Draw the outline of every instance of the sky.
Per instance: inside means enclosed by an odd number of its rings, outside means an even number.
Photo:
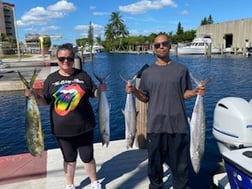
[[[152,33],[167,32],[176,33],[178,24],[180,22],[184,30],[196,30],[204,18],[208,18],[211,14],[214,23],[218,23],[247,18],[252,18],[251,6],[252,4],[251,0],[243,0],[239,1],[235,0],[23,0],[2,0],[15,5],[15,9],[17,24],[18,35],[19,41],[25,42],[25,34],[37,34],[54,36],[51,39],[53,44],[61,44],[67,42],[75,44],[76,39],[86,37],[88,32],[90,22],[94,28],[94,36],[104,39],[104,29],[109,22],[112,12],[118,12],[129,32],[130,36],[143,35],[147,36]],[[61,38],[54,38],[59,35]]]

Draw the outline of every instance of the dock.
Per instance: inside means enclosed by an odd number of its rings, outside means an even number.
[[[45,151],[41,157],[34,157],[29,154],[21,154],[17,155],[0,157],[0,187],[7,189],[32,189],[35,185],[37,189],[61,189],[65,187],[65,182],[63,166],[63,159],[60,150],[58,148]],[[100,143],[94,143],[94,154],[97,166],[97,176],[101,183],[103,188],[112,189],[133,189],[148,188],[149,183],[147,175],[147,149],[139,149],[135,147],[127,150],[125,140],[119,140],[115,141],[111,141],[107,148]],[[90,182],[79,158],[78,157],[75,179],[75,184],[78,189],[90,189]],[[165,175],[164,179],[166,188],[171,188],[171,183],[169,167],[165,166]]]

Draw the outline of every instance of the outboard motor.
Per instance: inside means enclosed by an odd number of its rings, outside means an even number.
[[[238,97],[227,97],[218,101],[215,108],[214,112],[213,129],[213,134],[217,141],[218,146],[221,154],[228,150],[230,151],[236,149],[244,148],[252,146],[252,103]]]

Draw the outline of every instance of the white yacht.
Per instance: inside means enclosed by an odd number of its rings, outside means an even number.
[[[95,43],[92,48],[92,53],[93,55],[97,53],[102,52],[104,49],[104,47],[100,45]],[[86,55],[87,56],[91,54],[91,46],[87,45],[83,48],[83,55],[85,56]]]
[[[208,48],[211,47],[211,54],[220,54],[222,49],[213,47],[212,40],[210,37],[211,36],[201,36],[203,37],[198,37],[194,38],[194,39],[190,44],[182,46],[178,45],[178,46],[172,49],[172,52],[182,55],[202,55],[207,54]],[[176,51],[178,52],[175,52]]]

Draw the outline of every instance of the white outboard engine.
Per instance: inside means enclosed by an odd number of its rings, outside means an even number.
[[[231,150],[249,147],[252,147],[252,103],[238,97],[227,97],[218,101],[215,108],[214,113],[213,130],[213,134],[217,141],[218,147],[222,155],[227,150],[231,151]]]

